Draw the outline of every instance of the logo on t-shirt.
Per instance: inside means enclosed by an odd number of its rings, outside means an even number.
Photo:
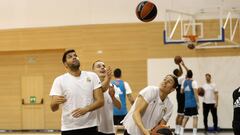
[[[188,86],[183,90],[187,91],[191,91],[190,87]]]
[[[91,82],[91,80],[88,76],[86,79],[87,82]]]

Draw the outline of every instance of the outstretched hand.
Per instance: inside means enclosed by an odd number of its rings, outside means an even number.
[[[110,66],[108,66],[106,70],[106,74],[105,78],[109,80],[111,80],[112,74],[112,70]]]

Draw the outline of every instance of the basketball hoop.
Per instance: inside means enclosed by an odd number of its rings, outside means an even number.
[[[197,37],[199,36],[195,35],[184,35],[183,37],[185,41],[185,43],[186,43],[188,48],[190,49],[194,49],[197,44]]]

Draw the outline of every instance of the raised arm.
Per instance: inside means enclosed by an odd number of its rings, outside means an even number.
[[[119,109],[121,109],[121,103],[115,96],[115,95],[117,88],[113,86],[109,86],[109,94],[113,102],[114,106],[118,108]],[[120,91],[120,90],[119,89],[119,91]],[[118,97],[119,97],[119,96],[118,95]]]
[[[180,72],[183,73],[182,67],[180,62],[178,65],[179,67]],[[183,61],[182,62],[183,64]]]
[[[108,90],[112,75],[112,70],[110,66],[106,69],[106,75],[103,81],[102,82],[102,88],[103,92],[107,91]]]
[[[185,70],[188,71],[189,70],[186,66],[184,62],[182,61],[181,63]]]

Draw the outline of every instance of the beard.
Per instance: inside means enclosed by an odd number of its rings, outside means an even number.
[[[78,60],[77,62],[70,64],[68,64],[68,67],[71,69],[69,70],[75,71],[79,70],[80,66],[80,62]]]

